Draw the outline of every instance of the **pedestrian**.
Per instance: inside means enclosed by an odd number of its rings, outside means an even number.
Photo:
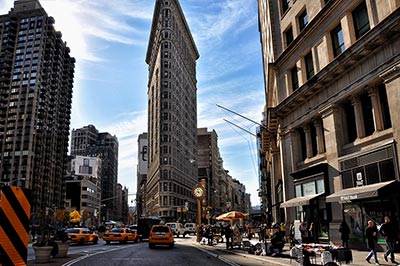
[[[280,232],[282,236],[282,239],[286,242],[287,242],[286,239],[286,227],[285,223],[281,222],[280,225]]]
[[[366,230],[366,235],[368,247],[370,249],[370,253],[367,255],[366,260],[369,264],[372,256],[374,256],[376,266],[377,265],[379,265],[379,261],[378,261],[376,248],[378,237],[378,231],[374,221],[370,220],[368,222],[368,226]]]
[[[229,226],[231,225],[227,225],[225,228],[226,245],[226,249],[233,248],[233,242],[232,244],[233,240],[232,238],[233,236],[233,231],[231,227]]]
[[[306,226],[305,222],[301,222],[299,226],[299,230],[301,234],[301,243],[308,243],[307,234],[307,224]]]
[[[290,225],[290,230],[289,228],[290,234],[289,232],[290,243],[290,247],[294,247],[295,245],[295,228],[293,220]]]
[[[214,244],[212,242],[213,238],[213,234],[212,229],[210,225],[209,224],[206,228],[206,236],[208,241],[208,245],[211,246]]]
[[[343,220],[341,224],[340,223],[339,231],[341,234],[342,246],[346,248],[348,248],[348,243],[349,239],[350,229],[346,222],[346,221]]]
[[[385,253],[384,252],[384,257],[385,261],[388,261],[388,257],[390,254],[390,258],[392,263],[396,263],[395,260],[394,251],[395,239],[396,233],[393,225],[390,220],[391,219],[387,216],[384,217],[384,222],[381,226],[379,232],[384,238],[386,242],[386,247],[387,249]]]
[[[259,233],[259,241],[264,242],[265,242],[266,236],[267,225],[265,224],[261,225],[260,224]]]

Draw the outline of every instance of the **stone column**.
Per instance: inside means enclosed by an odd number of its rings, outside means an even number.
[[[341,148],[343,145],[343,139],[341,127],[341,118],[337,107],[333,104],[330,104],[320,111],[322,119],[322,123],[324,126],[324,133],[326,148],[326,158],[328,165],[329,190],[326,192],[329,194],[342,190],[342,185],[338,158],[341,153]],[[342,212],[343,212],[341,204],[337,203],[331,203],[332,219],[329,232],[330,240],[336,243],[340,243],[340,236],[338,232],[338,228],[342,219]]]
[[[360,100],[358,96],[353,95],[351,98],[352,104],[354,108],[356,126],[357,134],[358,138],[362,138],[365,137],[365,130],[363,118],[362,109]]]
[[[373,112],[374,121],[375,131],[382,131],[384,128],[384,126],[382,114],[379,97],[376,87],[369,87],[367,90],[369,95],[371,99],[372,106]]]
[[[324,141],[323,133],[324,135],[322,124],[320,119],[315,119],[314,121],[314,125],[316,129],[317,145],[318,154],[321,154],[325,152]]]

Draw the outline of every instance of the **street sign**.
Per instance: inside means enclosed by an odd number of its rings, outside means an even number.
[[[0,265],[8,265],[23,266],[27,265],[27,259],[29,236],[30,206],[29,200],[30,196],[30,190],[24,189],[20,187],[10,186],[3,186],[0,204]]]

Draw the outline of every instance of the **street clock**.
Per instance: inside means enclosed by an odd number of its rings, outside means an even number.
[[[196,185],[193,189],[193,195],[198,199],[202,199],[205,195],[205,190],[202,184],[200,183]]]

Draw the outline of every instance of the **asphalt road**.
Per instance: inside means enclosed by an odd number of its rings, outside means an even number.
[[[147,242],[143,242],[134,244],[122,245],[104,245],[99,242],[98,248],[103,247],[100,249],[94,250],[86,255],[75,259],[63,265],[66,266],[84,266],[88,265],[103,266],[126,266],[130,265],[141,266],[168,266],[172,265],[177,266],[200,266],[204,265],[211,266],[224,266],[229,265],[214,255],[206,253],[192,246],[193,241],[189,237],[176,239],[175,247],[171,249],[167,247],[157,247],[153,249],[150,249]]]

